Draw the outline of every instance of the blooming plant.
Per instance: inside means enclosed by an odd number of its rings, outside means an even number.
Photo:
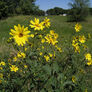
[[[81,25],[77,23],[75,26],[75,31],[70,43],[68,47],[66,44],[67,44],[66,42],[64,48],[62,44],[59,40],[59,36],[51,27],[50,19],[48,19],[47,17],[42,21],[41,21],[37,18],[33,19],[35,20],[30,20],[30,22],[29,27],[25,27],[18,24],[18,26],[14,25],[14,29],[11,29],[10,34],[11,37],[8,39],[8,43],[14,46],[14,53],[7,58],[1,58],[0,65],[0,92],[85,92],[85,90],[87,91],[86,85],[81,86],[83,82],[86,82],[82,79],[85,77],[86,73],[85,67],[91,65],[92,65],[92,57],[91,53],[85,44],[87,40],[86,36],[82,35],[81,35],[78,33],[82,30],[82,26]],[[82,52],[82,56],[81,54]]]

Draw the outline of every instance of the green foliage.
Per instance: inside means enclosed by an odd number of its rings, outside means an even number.
[[[44,16],[45,14],[46,13],[42,10],[37,9],[39,10],[34,10],[33,13],[33,15]]]
[[[69,3],[69,4],[71,8],[71,9],[68,13],[68,21],[73,21],[77,22],[80,21],[84,21],[87,16],[89,12],[88,8],[89,6],[89,0],[72,0],[72,3]]]
[[[31,15],[29,14],[33,15],[31,14],[42,16],[40,15],[45,15],[44,11],[40,10],[39,11],[39,7],[35,6],[35,2],[34,4],[35,0],[1,0],[0,3],[0,19],[4,17],[16,15],[17,14],[18,16],[18,14]]]
[[[47,10],[46,13],[49,15],[58,15],[66,13],[66,10],[63,9],[58,7],[55,7],[55,8]]]
[[[92,14],[92,8],[89,8],[90,14],[91,16]]]
[[[0,19],[4,17],[7,17],[8,15],[8,7],[5,2],[1,1],[0,2]]]

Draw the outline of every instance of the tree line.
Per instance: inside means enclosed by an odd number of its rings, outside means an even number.
[[[71,22],[75,21],[73,22],[77,21],[75,22],[80,21],[84,21],[89,14],[92,15],[92,8],[90,8],[90,1],[88,0],[72,0],[71,3],[70,1],[68,5],[70,6],[70,9],[65,10],[67,9],[61,9],[63,8],[56,7],[52,9],[47,10],[46,13],[49,15],[61,15],[66,14],[67,16],[67,21],[71,21]]]
[[[92,8],[89,7],[89,0],[71,0],[73,1],[69,3],[70,9],[64,9],[59,7],[55,7],[51,9],[48,9],[45,13],[45,11],[39,9],[39,7],[35,5],[35,1],[37,0],[0,0],[0,19],[10,16],[13,16],[17,14],[18,15],[20,14],[25,15],[29,15],[31,14],[40,16],[44,16],[45,14],[50,15],[61,15],[66,14],[68,18],[67,17],[68,21],[84,21],[85,19],[89,14],[92,15]]]
[[[3,18],[10,16],[12,16],[16,14],[21,14],[28,15],[32,14],[37,15],[41,16],[39,15],[43,15],[46,13],[44,11],[39,9],[39,7],[35,5],[35,0],[0,0],[0,19]]]

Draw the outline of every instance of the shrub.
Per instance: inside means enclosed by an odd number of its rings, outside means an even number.
[[[85,20],[88,15],[89,11],[88,6],[89,8],[89,0],[73,0],[73,3],[69,3],[69,4],[71,7],[71,9],[68,13],[68,21],[76,22],[83,21]]]

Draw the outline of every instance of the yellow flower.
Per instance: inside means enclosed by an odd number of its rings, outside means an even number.
[[[62,49],[56,45],[55,47],[56,47],[59,52],[62,52]]]
[[[24,26],[21,27],[21,25],[19,23],[18,26],[14,26],[14,29],[16,30],[11,29],[10,35],[12,35],[14,39],[17,44],[23,46],[25,43],[26,45],[27,40],[28,42],[29,35],[27,35],[31,32],[28,30],[28,27],[24,28]]]
[[[0,67],[0,71],[1,70],[4,68]]]
[[[52,57],[54,55],[50,53],[49,52],[49,56]]]
[[[43,22],[46,27],[49,28],[51,23],[50,24],[50,19],[49,19],[46,17]]]
[[[27,48],[24,48],[25,51],[27,51]]]
[[[87,88],[86,87],[85,92],[88,92]]]
[[[34,38],[34,34],[31,34],[30,37],[33,38]]]
[[[43,39],[42,38],[41,43],[44,43],[45,41],[45,39]]]
[[[85,43],[86,38],[85,38],[84,34],[83,36],[79,36],[79,40],[81,43]]]
[[[88,61],[87,64],[88,65],[90,65],[88,66],[92,65],[92,59]]]
[[[17,57],[19,58],[23,58],[21,57],[25,58],[26,56],[26,54],[22,52],[18,52]]]
[[[77,32],[79,32],[82,28],[82,26],[81,25],[77,23],[75,26],[76,33]]]
[[[50,30],[50,34],[53,35],[55,34],[54,30]]]
[[[3,78],[3,74],[1,72],[0,74],[0,78]]]
[[[39,19],[35,18],[33,22],[31,19],[30,24],[31,22],[30,27],[33,28],[35,29],[33,30],[43,30],[44,29],[43,22],[39,23]]]
[[[42,49],[44,49],[44,46],[42,46]]]
[[[58,38],[58,34],[56,32],[54,35],[55,40],[56,39]]]
[[[17,57],[14,57],[13,60],[16,61],[17,61]]]
[[[42,35],[38,35],[40,39],[41,37],[42,39]]]
[[[40,52],[40,56],[44,55],[42,54],[44,53]]]
[[[86,60],[90,61],[91,59],[91,55],[92,54],[89,53],[85,54],[85,56]]]
[[[48,33],[45,37],[47,43],[54,45],[57,43],[59,42],[55,39],[57,38],[53,38],[55,37],[49,34]]]
[[[75,48],[75,52],[79,52],[80,54],[80,47],[78,46],[73,47]]]
[[[83,48],[86,49],[88,48],[86,45],[82,44]]]
[[[76,79],[77,80],[75,76],[72,76],[72,82],[75,83],[76,83]]]
[[[90,40],[91,36],[90,33],[88,33],[88,37]]]
[[[10,70],[15,72],[18,71],[18,67],[14,65],[11,65],[10,69],[12,69]]]
[[[0,67],[1,65],[5,66],[5,62],[1,61],[0,63]]]
[[[27,68],[29,66],[25,65],[24,64],[24,68]]]
[[[50,60],[49,56],[47,55],[44,56],[44,57],[47,62]]]

